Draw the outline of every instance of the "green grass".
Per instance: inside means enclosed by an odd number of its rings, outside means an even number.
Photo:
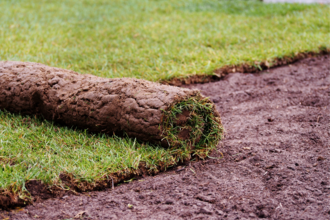
[[[103,135],[94,135],[78,130],[70,129],[66,127],[59,127],[49,122],[33,118],[14,115],[0,111],[0,188],[4,189],[10,187],[14,191],[21,191],[22,187],[27,180],[36,179],[42,180],[47,184],[59,183],[59,174],[63,172],[74,174],[76,179],[91,182],[103,179],[107,175],[125,170],[134,169],[138,168],[139,162],[145,162],[147,167],[151,169],[156,169],[160,162],[166,166],[170,166],[176,163],[178,158],[174,156],[173,152],[160,147],[152,146],[145,143],[140,143],[128,138],[111,137]]]
[[[104,77],[133,77],[156,81],[198,74],[212,74],[213,70],[228,65],[271,59],[308,51],[318,51],[320,47],[330,48],[329,5],[264,4],[259,1],[173,0],[116,0],[28,0],[2,0],[0,4],[0,60],[14,60],[38,62],[53,66],[70,69],[83,73],[88,73]],[[23,117],[0,112],[0,189],[10,187],[15,191],[20,190],[26,180],[39,178],[47,183],[56,183],[60,172],[66,172],[74,174],[76,178],[93,182],[109,173],[136,167],[140,161],[144,161],[152,170],[161,162],[169,166],[174,164],[178,159],[173,152],[146,144],[140,144],[131,139],[87,134],[81,131],[56,126],[48,122],[32,119],[31,123],[22,123]]]
[[[133,77],[156,81],[194,74],[211,74],[214,69],[231,64],[238,64],[243,62],[260,61],[306,51],[317,51],[320,46],[330,48],[330,34],[329,13],[330,7],[326,5],[265,4],[257,0],[250,1],[228,0],[149,0],[115,0],[111,1],[105,0],[32,0],[28,1],[18,0],[5,0],[0,2],[1,11],[0,16],[0,60],[17,60],[38,62],[53,66],[71,69],[83,73],[88,73],[105,77]]]

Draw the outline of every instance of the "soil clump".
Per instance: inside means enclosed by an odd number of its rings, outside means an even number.
[[[323,56],[305,59],[288,66],[276,68],[256,74],[233,73],[226,76],[223,80],[206,84],[189,85],[188,88],[200,89],[205,96],[211,97],[221,115],[226,134],[225,139],[221,141],[217,149],[209,159],[182,165],[157,176],[147,176],[136,181],[99,192],[92,192],[77,196],[64,196],[60,198],[44,200],[24,208],[11,211],[0,211],[0,217],[14,219],[61,219],[78,217],[84,219],[254,219],[258,218],[273,219],[330,219],[330,56]]]

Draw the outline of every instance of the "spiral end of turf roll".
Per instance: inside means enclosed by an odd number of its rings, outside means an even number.
[[[190,159],[191,155],[197,155],[203,158],[212,150],[215,149],[220,140],[222,139],[224,130],[221,121],[220,115],[216,109],[214,103],[207,98],[200,95],[190,97],[176,102],[163,111],[162,124],[162,145],[167,147],[171,150],[175,151],[181,154],[186,155],[186,159]]]

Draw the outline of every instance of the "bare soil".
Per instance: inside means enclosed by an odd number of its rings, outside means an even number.
[[[256,74],[233,73],[226,76],[223,80],[206,84],[189,85],[185,87],[200,89],[204,95],[209,96],[216,104],[221,114],[227,137],[218,145],[218,151],[213,153],[212,158],[183,165],[156,176],[146,176],[136,181],[116,186],[114,190],[110,189],[78,195],[65,195],[61,198],[42,200],[26,207],[10,211],[0,211],[0,217],[12,219],[66,219],[70,218],[97,219],[250,219],[258,218],[279,219],[330,219],[330,56],[323,56],[305,59],[288,66],[280,67]]]

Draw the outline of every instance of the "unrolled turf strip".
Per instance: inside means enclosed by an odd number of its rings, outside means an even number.
[[[165,146],[171,145],[171,138],[165,138],[164,124],[165,113],[175,108],[175,104],[190,98],[208,103],[212,110],[212,114],[218,127],[221,128],[220,116],[212,102],[204,98],[198,91],[175,87],[133,78],[121,78],[113,79],[84,74],[79,74],[73,71],[51,67],[39,63],[8,61],[0,61],[0,110],[6,110],[17,113],[32,115],[40,115],[46,119],[56,121],[66,125],[84,128],[90,131],[121,135],[125,133],[131,137],[135,137],[140,140],[155,143],[161,143]],[[188,139],[195,138],[198,142],[201,137],[194,137],[191,129],[186,127],[187,118],[191,117],[189,110],[183,109],[182,113],[176,115],[179,121],[172,126],[179,126],[179,139]],[[208,126],[203,121],[202,126]],[[217,135],[221,137],[222,133]]]

